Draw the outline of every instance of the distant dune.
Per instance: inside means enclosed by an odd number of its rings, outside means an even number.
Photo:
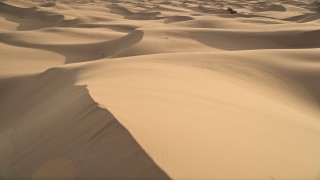
[[[0,0],[0,179],[271,179],[320,179],[320,41],[320,2],[313,0],[271,0],[237,0],[233,1],[215,0],[172,0],[166,1],[152,0]],[[234,14],[227,13],[228,6],[238,12]]]

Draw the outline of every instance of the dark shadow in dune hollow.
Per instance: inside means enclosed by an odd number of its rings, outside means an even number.
[[[122,37],[112,40],[99,42],[95,43],[77,44],[37,44],[12,40],[10,36],[3,35],[0,39],[0,42],[16,46],[32,48],[46,50],[60,54],[65,56],[65,64],[95,60],[106,58],[114,56],[132,46],[136,44],[142,40],[144,35],[144,32],[140,30],[135,30]]]
[[[221,31],[217,30],[217,31],[191,32],[190,33],[190,37],[199,42],[211,47],[224,50],[231,51],[248,50],[271,49],[299,49],[320,48],[320,30],[302,31],[291,31],[265,32],[261,31],[257,32],[244,31],[240,32],[225,31]]]
[[[0,175],[4,178],[13,179],[28,178],[52,179],[63,178],[88,179],[171,179],[155,163],[146,153],[124,126],[122,126],[108,110],[99,106],[91,97],[86,86],[75,85],[74,73],[66,72],[61,69],[55,68],[38,75],[11,78],[0,80],[0,113],[1,117],[0,124],[0,139],[1,143],[0,156]]]
[[[309,98],[311,98],[320,108],[320,74],[316,72],[316,73],[312,71],[308,72],[291,72],[293,73],[289,75],[295,78],[293,79],[300,84],[309,94]],[[316,60],[313,62],[316,66],[316,64],[320,64],[320,60]]]
[[[19,31],[36,30],[40,29],[45,28],[60,26],[64,27],[67,26],[71,26],[76,24],[79,23],[79,19],[77,19],[65,20],[63,15],[55,14],[54,14],[50,12],[43,11],[39,11],[37,7],[31,7],[27,8],[17,7],[1,2],[0,3],[0,15],[10,22],[14,22],[18,24],[17,30]]]

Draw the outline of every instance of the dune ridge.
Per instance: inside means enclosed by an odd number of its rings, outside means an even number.
[[[320,92],[320,58],[319,1],[277,0],[230,1],[218,0],[211,1],[203,0],[109,0],[0,0],[0,179],[224,179],[320,179],[320,173]],[[230,7],[238,12],[232,15],[225,10]]]
[[[101,178],[113,178],[168,179],[168,176],[160,170],[136,142],[126,129],[118,122],[108,110],[98,104],[89,96],[86,86],[76,86],[74,80],[74,75],[70,73],[68,74],[57,68],[52,68],[38,75],[9,78],[1,81],[1,95],[2,103],[6,104],[1,110],[0,114],[6,114],[5,118],[1,122],[1,151],[0,165],[2,178],[22,178],[31,177],[35,179],[51,178],[55,179],[62,178],[82,179]],[[17,93],[17,87],[24,89],[24,91]],[[11,92],[18,95],[14,98],[10,97]],[[38,104],[30,109],[33,104]],[[13,107],[16,111],[10,111]],[[127,159],[131,159],[130,163]]]

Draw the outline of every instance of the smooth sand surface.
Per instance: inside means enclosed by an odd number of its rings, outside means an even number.
[[[66,0],[0,0],[0,178],[9,179],[25,178],[30,179],[271,179],[320,179],[320,2],[313,0],[300,1],[296,0],[236,0],[232,1],[216,0]],[[238,12],[231,15],[225,10],[230,6]]]

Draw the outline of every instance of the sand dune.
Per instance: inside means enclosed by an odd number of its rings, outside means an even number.
[[[320,65],[319,2],[314,0],[271,0],[236,1],[176,0],[165,1],[159,0],[112,0],[108,1],[96,0],[0,0],[0,179],[198,179],[320,179],[320,173]],[[225,10],[230,7],[238,12],[232,15]]]
[[[1,15],[6,19],[15,23],[19,24],[17,27],[18,30],[31,30],[52,27],[65,24],[69,22],[75,22],[77,21],[73,21],[77,18],[72,19],[68,19],[63,16],[63,15],[48,11],[44,11],[38,10],[38,8],[34,6],[32,7],[18,7],[8,4],[1,2],[0,3],[1,11]]]
[[[92,97],[109,109],[132,133],[146,150],[167,173],[176,179],[189,178],[193,179],[214,178],[250,178],[267,177],[309,179],[318,178],[319,160],[316,155],[320,148],[318,141],[320,136],[319,111],[319,86],[313,86],[319,82],[319,67],[314,67],[319,61],[319,54],[314,50],[308,50],[299,52],[267,50],[269,51],[253,51],[233,54],[225,53],[201,53],[143,56],[139,58],[126,58],[81,65],[75,69],[81,70],[78,84],[88,84]],[[304,60],[290,60],[291,56],[304,57]],[[307,58],[308,54],[312,54],[317,56]],[[248,169],[255,169],[255,171],[245,171]]]
[[[313,21],[320,20],[320,13],[314,13],[316,14],[309,15],[306,17],[298,21],[302,23],[307,22]]]
[[[88,91],[85,86],[74,86],[74,75],[70,74],[63,74],[63,70],[55,69],[51,69],[41,74],[30,76],[10,78],[1,81],[1,95],[2,103],[7,104],[1,108],[2,119],[1,124],[1,148],[0,165],[2,177],[15,178],[13,179],[31,177],[32,179],[61,178],[85,178],[89,179],[102,178],[119,178],[164,179],[168,178],[154,163],[136,142],[126,129],[105,109],[101,107],[89,96]],[[13,99],[9,94],[17,94]],[[127,161],[130,156],[131,162]],[[19,92],[21,88],[24,92]]]

